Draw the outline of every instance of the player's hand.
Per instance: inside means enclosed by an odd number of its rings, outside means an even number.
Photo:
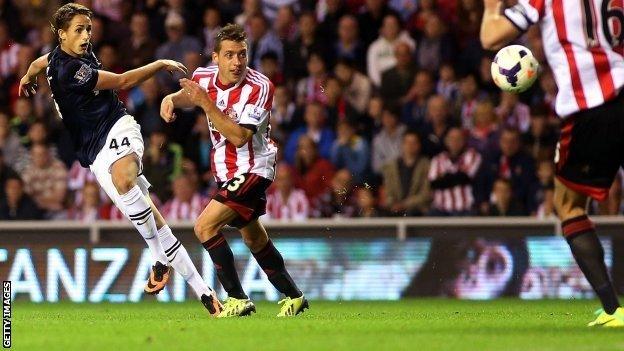
[[[204,88],[203,88],[197,83],[188,79],[184,78],[180,80],[180,84],[183,90],[183,94],[186,94],[191,102],[200,107],[202,107],[206,104],[210,102],[210,98],[209,98],[207,93]]]
[[[168,123],[173,122],[176,118],[176,116],[174,112],[174,104],[171,97],[168,95],[163,99],[161,103],[160,114],[161,118],[167,122]]]
[[[172,74],[176,72],[180,72],[184,74],[185,76],[188,72],[188,70],[182,63],[172,60],[163,59],[158,61],[163,65],[163,69],[171,73]]]
[[[37,79],[35,75],[35,77],[31,77],[27,75],[25,75],[21,78],[18,91],[18,95],[22,97],[22,94],[27,97],[36,93],[37,83]]]
[[[500,0],[484,0],[484,8],[487,12],[491,12],[500,13],[500,10],[502,5],[502,1]]]

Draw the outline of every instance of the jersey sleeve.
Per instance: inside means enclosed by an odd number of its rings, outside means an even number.
[[[512,23],[516,27],[523,32],[527,31],[530,26],[539,22],[544,17],[545,1],[547,0],[519,0],[517,4],[504,10],[504,14]]]
[[[243,110],[239,121],[239,125],[247,127],[252,127],[251,129],[255,131],[258,125],[259,125],[269,118],[272,107],[274,88],[273,83],[269,82],[266,85],[262,85],[251,94],[248,101]]]
[[[59,78],[64,87],[70,90],[78,92],[90,92],[94,90],[98,80],[98,70],[89,66],[89,64],[76,59],[77,60],[72,60],[65,64],[60,73],[60,77]]]

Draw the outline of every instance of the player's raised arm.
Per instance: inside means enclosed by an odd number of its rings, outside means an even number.
[[[182,93],[187,95],[190,100],[196,105],[202,108],[214,126],[226,139],[237,147],[242,147],[247,143],[254,133],[253,130],[242,126],[234,122],[220,111],[215,104],[209,97],[205,90],[200,85],[193,81],[186,79],[181,79],[180,84],[182,88]]]
[[[36,87],[37,77],[47,67],[48,63],[48,54],[45,54],[32,62],[29,67],[25,75],[21,78],[18,91],[18,95],[23,95],[28,96],[31,94],[35,94]]]
[[[495,50],[510,42],[522,33],[520,28],[505,15],[502,12],[502,1],[498,0],[484,0],[484,12],[481,25],[480,34],[480,40],[483,47],[488,50]],[[525,28],[521,30],[526,30]]]
[[[94,90],[127,89],[134,87],[151,77],[161,70],[166,70],[170,72],[181,72],[187,75],[187,68],[181,63],[171,60],[158,60],[156,61],[141,67],[120,74],[116,74],[108,71],[98,70],[98,78]]]

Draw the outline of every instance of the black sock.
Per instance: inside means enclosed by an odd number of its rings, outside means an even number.
[[[260,266],[267,275],[269,280],[277,290],[291,298],[296,298],[302,296],[302,292],[298,288],[286,270],[283,258],[274,246],[271,240],[269,240],[264,248],[256,253],[252,253]]]
[[[611,315],[620,306],[618,300],[615,290],[608,274],[607,268],[604,262],[604,250],[594,230],[593,223],[584,215],[567,220],[562,223],[563,232],[570,247],[574,257],[580,268],[600,299],[604,310]]]
[[[247,295],[243,291],[235,266],[233,254],[224,236],[220,233],[201,244],[209,254],[215,266],[218,279],[228,294],[229,297],[233,297],[239,299],[248,299]]]

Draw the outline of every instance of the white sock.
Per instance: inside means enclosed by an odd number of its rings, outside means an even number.
[[[167,256],[167,258],[176,272],[180,273],[193,289],[198,299],[201,299],[202,294],[210,295],[212,290],[205,282],[201,276],[190,258],[186,249],[181,243],[173,234],[169,226],[166,225],[158,230],[158,236]]]
[[[125,207],[127,216],[139,232],[146,242],[151,252],[153,260],[166,264],[167,260],[164,250],[157,236],[157,231],[154,216],[149,203],[141,191],[138,185],[136,185],[125,194],[119,195]]]

